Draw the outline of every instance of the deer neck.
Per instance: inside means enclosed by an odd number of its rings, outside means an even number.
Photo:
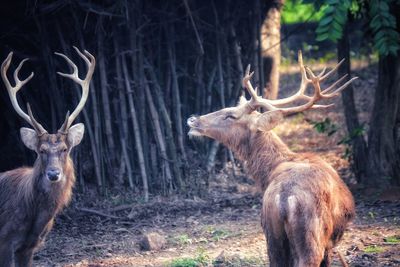
[[[290,150],[275,133],[269,131],[267,132],[258,131],[255,133],[251,133],[246,145],[241,144],[232,149],[237,157],[244,162],[248,173],[257,183],[264,192],[270,181],[270,175],[274,168],[282,162],[290,160],[296,154]]]

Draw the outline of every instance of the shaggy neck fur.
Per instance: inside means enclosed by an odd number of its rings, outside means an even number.
[[[18,196],[29,206],[43,205],[48,207],[48,211],[51,212],[57,213],[70,202],[72,191],[75,181],[74,167],[72,160],[68,156],[63,172],[65,176],[62,181],[55,183],[44,183],[43,179],[45,179],[41,170],[43,169],[39,159],[37,160],[32,168],[22,168],[11,171],[12,173],[8,174],[14,183],[19,185],[15,187],[19,189]]]
[[[227,146],[234,152],[237,157],[245,163],[249,173],[261,188],[264,191],[270,182],[269,179],[271,173],[277,165],[283,162],[292,160],[296,154],[289,149],[281,140],[277,135],[272,132],[265,132],[261,131],[253,132],[249,131],[249,137],[243,139],[235,143],[236,138],[232,138],[223,143]]]

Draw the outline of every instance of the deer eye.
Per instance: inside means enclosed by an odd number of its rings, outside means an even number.
[[[231,119],[235,120],[238,119],[234,116],[230,114],[228,115],[224,118],[224,120]]]
[[[67,148],[66,147],[62,149],[62,153],[63,151],[64,153],[67,152]]]

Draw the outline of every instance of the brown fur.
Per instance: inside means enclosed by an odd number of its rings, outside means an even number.
[[[244,104],[240,104],[236,107],[225,109],[199,117],[193,117],[188,120],[188,124],[191,128],[189,134],[197,136],[207,136],[221,142],[233,151],[238,158],[244,161],[248,172],[255,180],[264,193],[261,222],[267,241],[270,266],[330,266],[332,250],[341,238],[348,223],[354,216],[354,202],[351,194],[347,187],[332,167],[317,156],[310,154],[295,154],[273,133],[269,130],[276,125],[281,115],[275,116],[274,112],[261,114],[256,112],[247,115]],[[236,117],[230,118],[231,113]]]
[[[40,153],[32,168],[24,167],[5,172],[0,174],[0,266],[4,267],[13,266],[20,267],[31,266],[33,252],[51,229],[55,217],[69,202],[71,198],[72,189],[75,182],[74,165],[69,155],[70,147],[64,156],[59,155],[59,161],[61,162],[63,177],[60,182],[52,183],[45,178],[46,162]],[[59,134],[53,135],[45,134],[39,138],[38,151],[42,145],[55,149],[63,145],[67,145],[65,135]],[[45,157],[50,159],[50,155]]]

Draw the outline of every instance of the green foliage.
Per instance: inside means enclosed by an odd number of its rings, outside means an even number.
[[[380,253],[385,251],[386,250],[382,247],[375,245],[372,245],[368,246],[364,248],[364,252],[369,253]]]
[[[400,244],[400,237],[398,236],[390,236],[392,237],[388,237],[384,238],[384,241],[391,244]]]
[[[360,136],[364,135],[366,130],[365,125],[366,124],[363,124],[353,130],[353,131],[347,135],[338,142],[338,145],[342,144],[349,145],[354,138]]]
[[[317,41],[321,41],[329,39],[333,41],[337,41],[341,38],[343,34],[343,30],[348,18],[348,12],[351,6],[351,0],[327,0],[324,2],[328,5],[323,9],[323,16],[319,22],[318,27],[316,31],[317,35]]]
[[[323,14],[319,22],[316,32],[318,41],[331,40],[335,42],[339,40],[342,37],[344,28],[348,19],[349,13],[354,19],[367,18],[369,21],[369,27],[373,34],[373,41],[374,49],[379,52],[380,55],[386,56],[390,54],[395,55],[400,48],[400,35],[396,28],[396,18],[391,12],[390,5],[399,5],[400,1],[388,0],[373,0],[369,1],[363,0],[320,0],[318,1],[314,1],[314,5],[321,8]]]
[[[389,5],[393,0],[371,0],[370,3],[369,15],[371,19],[369,25],[372,31],[373,31],[374,47],[380,54],[386,56],[390,54],[395,55],[400,48],[400,36],[396,29],[396,19],[390,12]]]
[[[334,123],[328,118],[326,118],[322,121],[311,121],[310,119],[309,123],[312,124],[314,129],[319,133],[325,133],[329,136],[333,135],[338,129],[338,126]]]
[[[219,241],[219,240],[227,238],[229,235],[230,237],[230,235],[229,231],[221,230],[216,230],[212,232],[212,236],[214,241]]]
[[[286,3],[283,8],[281,16],[281,20],[282,24],[290,24],[306,22],[315,22],[320,20],[323,14],[322,10],[317,11],[312,3],[304,3],[300,0],[289,0],[284,2]]]
[[[232,233],[231,231],[224,229],[218,229],[212,226],[208,226],[205,230],[205,234],[209,237],[210,241],[218,241],[231,237],[236,236],[241,234],[239,233]]]
[[[173,243],[178,245],[181,246],[192,244],[192,239],[186,234],[180,234],[182,235],[175,236],[172,240]]]
[[[351,158],[352,154],[351,146],[351,142],[355,137],[362,136],[364,135],[366,130],[365,125],[366,124],[362,124],[357,128],[356,128],[350,133],[341,139],[338,143],[338,145],[342,145],[341,144],[345,145],[345,152],[343,156],[343,158],[347,159]]]
[[[345,151],[343,157],[343,158],[347,159],[351,158],[352,154],[351,146],[351,142],[355,137],[362,136],[364,135],[366,130],[364,124],[363,124],[359,126],[361,127],[356,128],[350,133],[342,138],[337,144],[340,145],[345,145]],[[328,118],[323,119],[325,120],[320,121],[316,121],[308,120],[308,121],[318,133],[324,133],[328,135],[326,136],[331,136],[335,133],[336,133],[338,129],[338,125],[333,122]]]
[[[185,258],[178,258],[173,260],[169,265],[171,267],[196,267],[207,266],[209,261],[209,257],[205,252],[204,248],[199,248],[196,257],[192,258],[187,257]]]
[[[174,260],[173,260],[171,264],[169,265],[172,267],[194,267],[201,266],[197,260],[193,258],[179,258]]]

